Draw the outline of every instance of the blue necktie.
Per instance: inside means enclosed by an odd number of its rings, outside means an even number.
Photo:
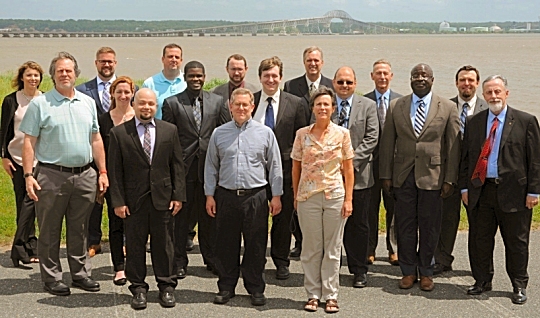
[[[274,113],[272,103],[272,97],[268,97],[267,99],[268,105],[266,109],[265,118],[265,125],[272,129],[273,131],[274,127]]]

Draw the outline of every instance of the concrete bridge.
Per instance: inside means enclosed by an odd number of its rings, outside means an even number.
[[[347,13],[341,10],[333,10],[320,17],[306,18],[298,19],[248,23],[200,28],[178,30],[133,32],[51,32],[29,31],[16,31],[12,30],[0,31],[0,37],[31,37],[42,38],[65,37],[153,37],[212,36],[242,36],[247,33],[255,36],[259,33],[266,33],[273,36],[277,30],[279,35],[288,35],[289,30],[291,35],[304,34],[332,34],[330,28],[332,20],[341,20],[343,24],[345,33],[374,33],[378,34],[383,33],[398,33],[395,29],[364,22],[354,19]]]

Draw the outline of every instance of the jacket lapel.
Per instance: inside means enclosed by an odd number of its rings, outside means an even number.
[[[414,131],[410,115],[411,109],[412,95],[408,95],[407,97],[402,99],[402,100],[397,101],[396,108],[399,106],[401,112],[403,116],[403,122],[408,128],[411,134],[416,137]]]
[[[195,121],[193,113],[193,108],[190,103],[190,101],[188,97],[187,92],[184,93],[179,95],[178,97],[181,107],[180,111],[184,111],[192,127],[195,131],[197,131],[197,127]]]
[[[439,111],[440,103],[439,98],[432,94],[432,98],[426,120],[422,128],[422,130],[419,136],[420,138],[426,129]]]
[[[289,107],[288,99],[286,97],[283,91],[281,91],[280,94],[279,106],[278,110],[278,114],[277,114],[275,126],[279,125],[280,122],[287,107]]]
[[[506,106],[507,108],[507,112],[503,129],[500,142],[499,155],[500,157],[500,153],[503,148],[504,145],[509,136],[512,129],[514,125],[514,118],[512,109],[508,106]]]
[[[361,101],[353,96],[353,99],[350,111],[349,118],[349,128],[351,124],[358,115],[361,107]]]
[[[135,120],[134,118],[129,121],[129,122],[125,123],[127,132],[131,135],[132,139],[133,142],[135,147],[144,160],[148,163],[148,161],[142,145],[138,134]]]

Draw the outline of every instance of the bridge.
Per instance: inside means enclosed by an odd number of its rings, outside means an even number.
[[[26,31],[4,30],[0,31],[0,37],[38,37],[42,38],[53,37],[152,37],[203,36],[207,35],[214,36],[218,35],[223,36],[242,36],[245,34],[250,34],[255,36],[259,33],[266,33],[271,36],[277,33],[281,35],[314,34],[332,34],[331,25],[332,21],[341,19],[343,28],[343,33],[350,34],[365,34],[398,33],[396,29],[391,28],[360,21],[353,18],[347,13],[341,10],[334,10],[328,12],[321,17],[305,18],[299,19],[246,23],[230,25],[178,30],[133,32],[64,32]]]

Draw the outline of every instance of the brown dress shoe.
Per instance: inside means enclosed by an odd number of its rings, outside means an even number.
[[[367,259],[367,263],[370,265],[373,264],[374,260],[375,260],[375,256],[373,255],[369,255]]]
[[[88,253],[90,257],[94,257],[97,254],[101,253],[101,245],[99,244],[95,245],[90,245],[90,247],[88,249]]]
[[[434,284],[432,276],[421,276],[420,283],[420,289],[424,291],[432,291],[434,288]]]
[[[414,284],[417,280],[417,276],[413,275],[406,275],[408,276],[403,276],[399,283],[399,288],[404,289],[408,289],[412,288]]]
[[[392,265],[399,265],[397,253],[389,253],[389,263]]]

